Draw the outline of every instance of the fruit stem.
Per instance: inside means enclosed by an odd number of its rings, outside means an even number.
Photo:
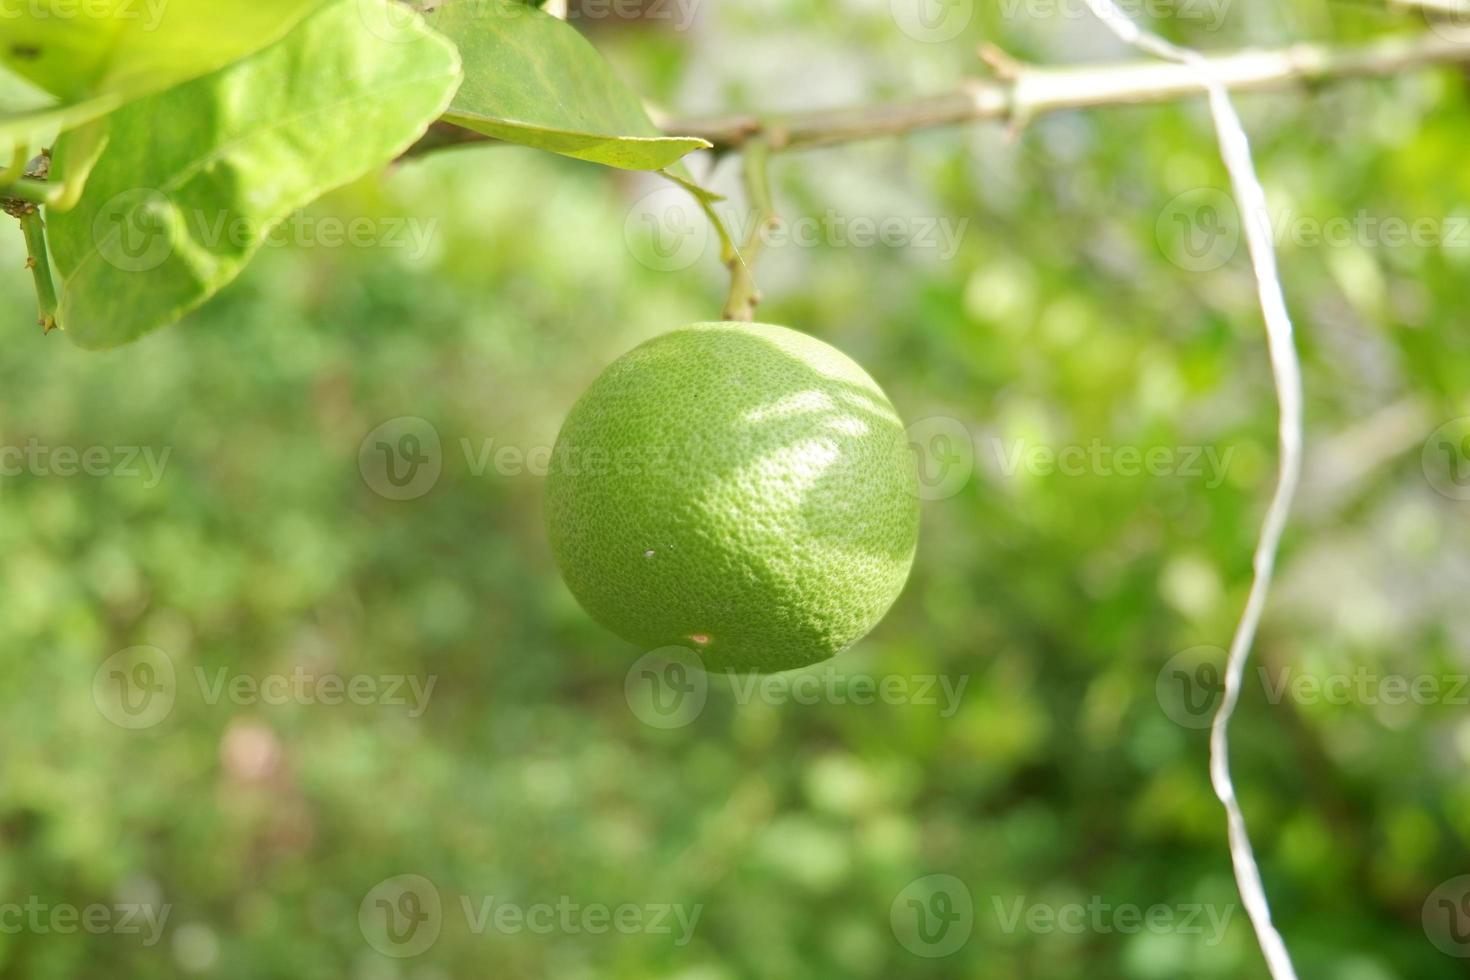
[[[768,167],[770,147],[766,141],[757,139],[747,143],[742,153],[742,165],[746,197],[752,218],[746,238],[738,249],[731,246],[725,262],[731,273],[731,286],[724,310],[726,320],[753,321],[755,308],[762,298],[753,276],[753,266],[766,238],[766,234],[777,222],[770,186]]]
[[[46,253],[46,225],[41,218],[41,212],[32,212],[21,219],[21,231],[25,233],[26,266],[31,270],[31,275],[35,282],[35,297],[40,308],[40,317],[37,321],[47,335],[56,328],[56,285],[51,279],[51,264]]]
[[[49,193],[56,190],[45,182],[50,170],[50,156],[47,150],[27,165],[24,160],[25,149],[17,147],[14,164],[0,172],[0,209],[19,220],[27,249],[26,267],[32,271],[39,309],[39,323],[47,333],[56,328],[56,313],[59,304],[50,268],[44,223],[39,207],[49,201]],[[19,167],[19,179],[15,178]]]
[[[38,301],[39,313],[38,323],[42,326],[44,332],[48,333],[57,327],[56,315],[58,307],[58,300],[49,263],[43,219],[39,211],[34,209],[19,218],[25,239],[28,253],[27,266],[32,272]]]

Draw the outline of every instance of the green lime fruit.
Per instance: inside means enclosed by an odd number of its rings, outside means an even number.
[[[826,660],[870,632],[899,595],[913,562],[919,521],[916,468],[901,419],[879,386],[852,359],[813,337],[777,325],[724,322],[696,324],[656,337],[615,360],[576,403],[559,433],[547,477],[550,546],[570,590],[593,618],[627,640],[647,648],[681,646],[695,651],[707,669],[772,673]]]

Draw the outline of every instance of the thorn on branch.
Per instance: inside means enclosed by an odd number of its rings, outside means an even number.
[[[979,47],[978,54],[981,59],[999,79],[1009,82],[1016,82],[1026,70],[1026,65],[993,43],[987,42]]]
[[[1030,122],[1031,114],[1018,93],[1025,76],[1030,70],[1029,66],[993,43],[986,42],[978,48],[979,57],[999,81],[1005,83],[1002,94],[1005,104],[1006,137],[1008,141],[1015,142]]]
[[[51,155],[49,149],[43,149],[40,154],[28,161],[19,175],[20,181],[9,186],[13,194],[19,194],[21,189],[44,192],[48,189],[40,186],[48,180],[51,166]],[[37,213],[40,207],[37,201],[18,196],[0,196],[0,209],[11,216],[23,221],[28,217]]]
[[[51,150],[47,148],[41,150],[40,154],[31,160],[26,166],[25,177],[43,181],[48,180],[52,161]]]

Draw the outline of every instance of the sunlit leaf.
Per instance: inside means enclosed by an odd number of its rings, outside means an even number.
[[[431,25],[456,43],[465,61],[466,79],[445,117],[451,122],[500,139],[624,169],[655,170],[668,167],[688,153],[711,145],[696,137],[665,136],[649,118],[638,97],[617,76],[599,52],[570,25],[517,0],[455,0],[426,15]]]
[[[73,207],[83,191],[87,179],[110,140],[111,132],[111,119],[105,116],[62,134],[54,148],[50,179],[63,187],[63,197],[50,206],[52,215]]]
[[[51,219],[52,252],[63,283],[59,322],[77,344],[93,348],[115,346],[179,318],[230,281],[280,220],[316,197],[393,158],[416,139],[447,104],[460,78],[455,49],[415,19],[398,23],[392,35],[368,28],[361,11],[392,0],[339,0],[307,19],[279,43],[222,71],[128,105],[112,116],[113,138],[97,161],[81,200],[73,210]],[[149,139],[118,139],[118,133],[148,132]]]
[[[215,71],[281,38],[322,0],[86,0],[31,0],[0,19],[0,63],[58,99],[56,105],[19,108],[8,103],[0,118],[0,150],[18,143],[33,144],[53,132],[89,122],[132,100]]]

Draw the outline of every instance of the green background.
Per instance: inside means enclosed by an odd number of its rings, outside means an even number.
[[[806,329],[862,362],[909,420],[942,416],[974,440],[975,469],[953,495],[925,502],[919,556],[905,594],[875,633],[814,676],[961,682],[959,703],[792,703],[711,678],[705,708],[681,728],[645,725],[624,693],[638,651],[592,625],[558,579],[542,534],[540,476],[474,461],[484,447],[546,448],[575,396],[612,358],[646,337],[717,313],[725,284],[713,241],[687,270],[651,269],[641,202],[659,182],[513,147],[459,149],[356,184],[309,207],[302,221],[369,220],[377,245],[267,247],[234,285],[184,323],[112,353],[85,353],[36,330],[19,234],[1,236],[0,447],[144,447],[169,454],[162,480],[25,471],[0,483],[0,903],[168,905],[167,929],[153,947],[136,935],[0,931],[0,976],[306,978],[671,977],[1251,978],[1265,973],[1231,877],[1222,816],[1206,778],[1207,733],[1174,720],[1157,682],[1180,651],[1226,644],[1249,584],[1250,554],[1275,464],[1275,412],[1260,318],[1243,254],[1214,270],[1187,269],[1171,231],[1178,195],[1226,185],[1202,105],[1094,110],[1038,120],[1015,140],[993,125],[781,157],[773,165],[783,216],[826,222],[819,245],[772,245],[760,263],[764,319]],[[1240,100],[1274,212],[1303,228],[1337,217],[1432,221],[1444,244],[1282,242],[1284,277],[1306,367],[1309,468],[1257,654],[1273,676],[1431,677],[1449,694],[1467,670],[1470,503],[1438,492],[1420,451],[1433,430],[1470,412],[1468,109],[1463,75],[1441,70]],[[1380,980],[1465,976],[1465,963],[1431,946],[1420,915],[1435,886],[1470,870],[1470,712],[1447,695],[1425,705],[1269,695],[1254,673],[1236,723],[1234,763],[1277,919],[1305,977]],[[641,21],[587,14],[577,20],[642,92],[680,110],[836,104],[946,88],[973,71],[981,39],[1040,63],[1123,56],[1076,4],[979,4],[964,34],[938,44],[904,35],[883,3],[708,3],[682,32],[677,4]],[[1170,32],[1203,48],[1414,31],[1416,17],[1306,1],[1229,4],[1219,25],[1180,18]],[[390,705],[207,703],[194,669],[260,678],[295,671],[436,680],[423,715]],[[469,929],[458,902],[702,906],[693,937]],[[1094,444],[1110,447],[1208,447],[1230,458],[1223,477],[1006,471],[1006,452]],[[359,925],[359,904],[385,878],[427,877],[444,900],[443,933],[423,955],[395,960],[376,951]],[[92,692],[102,662],[136,644],[162,649],[179,672],[172,714],[136,732],[109,722]],[[440,435],[442,476],[421,498],[389,501],[365,479],[358,449],[381,422],[421,417]],[[957,876],[973,901],[973,931],[953,955],[923,958],[902,943],[889,914],[909,883],[934,873]],[[1005,928],[1016,902],[1054,910],[1092,903],[1229,915],[1226,931]],[[967,220],[957,252],[845,241],[837,223],[898,216],[919,237],[932,222]],[[409,221],[428,238],[423,255],[388,240]]]

